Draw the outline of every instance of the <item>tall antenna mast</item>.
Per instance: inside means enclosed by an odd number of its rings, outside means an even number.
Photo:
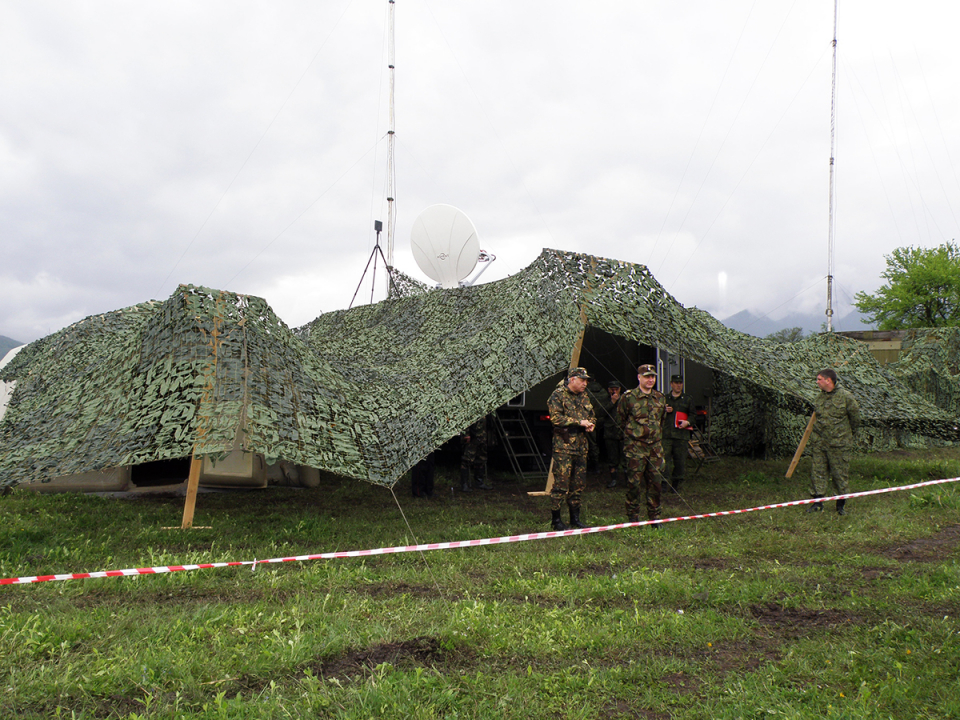
[[[832,318],[834,313],[832,303],[833,278],[834,274],[834,246],[835,224],[834,215],[835,183],[834,178],[835,168],[836,102],[837,54],[837,38],[838,0],[834,0],[834,28],[832,46],[833,50],[832,71],[831,120],[830,124],[831,136],[829,171],[829,207],[828,230],[828,262],[826,323],[828,332],[833,332]]]
[[[395,0],[388,0],[388,53],[389,97],[388,112],[389,118],[387,172],[387,247],[385,259],[389,275],[394,265],[394,239],[396,214],[394,205],[395,185],[394,153],[395,133],[394,87],[395,83],[395,27],[394,22]]]

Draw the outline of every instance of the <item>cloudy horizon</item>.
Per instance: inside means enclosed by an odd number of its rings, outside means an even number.
[[[692,2],[680,7],[635,2],[465,5],[399,0],[396,4],[396,266],[424,282],[409,249],[410,228],[421,209],[440,202],[457,206],[474,221],[482,248],[498,256],[480,281],[498,280],[524,268],[547,247],[645,264],[678,301],[724,318],[745,309],[757,315],[823,312],[826,292],[833,2]],[[0,334],[28,342],[86,317],[169,295],[183,282],[261,296],[290,327],[349,304],[374,246],[373,222],[385,219],[386,117],[386,0],[343,0],[329,3],[165,2],[75,4],[0,2],[0,172],[3,257],[0,286]],[[935,246],[957,237],[958,174],[960,109],[951,36],[960,10],[943,2],[900,3],[841,0],[839,12],[834,317],[849,313],[854,293],[878,288],[885,255],[902,246]]]

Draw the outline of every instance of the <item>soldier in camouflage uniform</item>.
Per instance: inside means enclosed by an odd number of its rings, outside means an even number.
[[[648,520],[656,520],[661,514],[661,480],[660,471],[663,465],[663,452],[661,442],[661,425],[665,409],[664,396],[655,389],[657,374],[654,365],[645,364],[638,368],[639,387],[624,394],[617,405],[619,422],[624,434],[624,454],[626,458],[628,487],[626,495],[626,511],[629,522],[638,522],[641,500],[645,497]]]
[[[470,473],[472,467],[474,479],[480,489],[492,491],[493,487],[486,482],[487,447],[488,441],[487,419],[485,415],[467,428],[461,435],[461,441],[463,448],[460,467],[461,485],[461,490],[465,492],[471,492]]]
[[[551,492],[551,524],[554,530],[567,530],[561,518],[562,503],[566,501],[569,509],[571,526],[585,528],[580,519],[581,497],[584,486],[588,456],[588,442],[586,434],[595,430],[596,418],[589,397],[585,391],[590,377],[582,366],[569,370],[566,379],[560,383],[548,399],[548,409],[553,430],[553,451],[552,468],[554,483]]]
[[[817,375],[816,382],[821,391],[814,403],[816,418],[812,431],[811,442],[812,466],[811,495],[817,499],[826,495],[828,478],[832,481],[839,495],[848,494],[849,465],[855,445],[855,435],[860,422],[859,406],[852,394],[844,388],[836,387],[839,381],[836,372],[831,369],[824,369]],[[808,507],[807,512],[820,512],[824,507],[819,500]],[[845,515],[845,498],[836,502],[836,510],[841,515]]]

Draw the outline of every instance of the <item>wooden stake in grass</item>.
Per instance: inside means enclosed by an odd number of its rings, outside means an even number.
[[[813,428],[816,418],[816,412],[814,412],[810,419],[797,449],[785,476],[787,478],[791,477],[807,444]]]
[[[181,529],[188,529],[192,528],[197,493],[202,464],[202,458],[194,454],[192,457],[187,486],[184,510]]]

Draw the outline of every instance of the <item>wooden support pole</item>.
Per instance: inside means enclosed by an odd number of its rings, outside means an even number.
[[[811,417],[797,449],[785,476],[787,478],[791,477],[809,440],[816,418],[816,412],[814,412]]]
[[[180,529],[190,529],[193,525],[195,505],[202,465],[202,458],[194,454],[191,460],[182,524]]]
[[[528,491],[528,496],[550,496],[554,484],[553,463],[552,457],[548,473],[545,490],[541,491]]]

